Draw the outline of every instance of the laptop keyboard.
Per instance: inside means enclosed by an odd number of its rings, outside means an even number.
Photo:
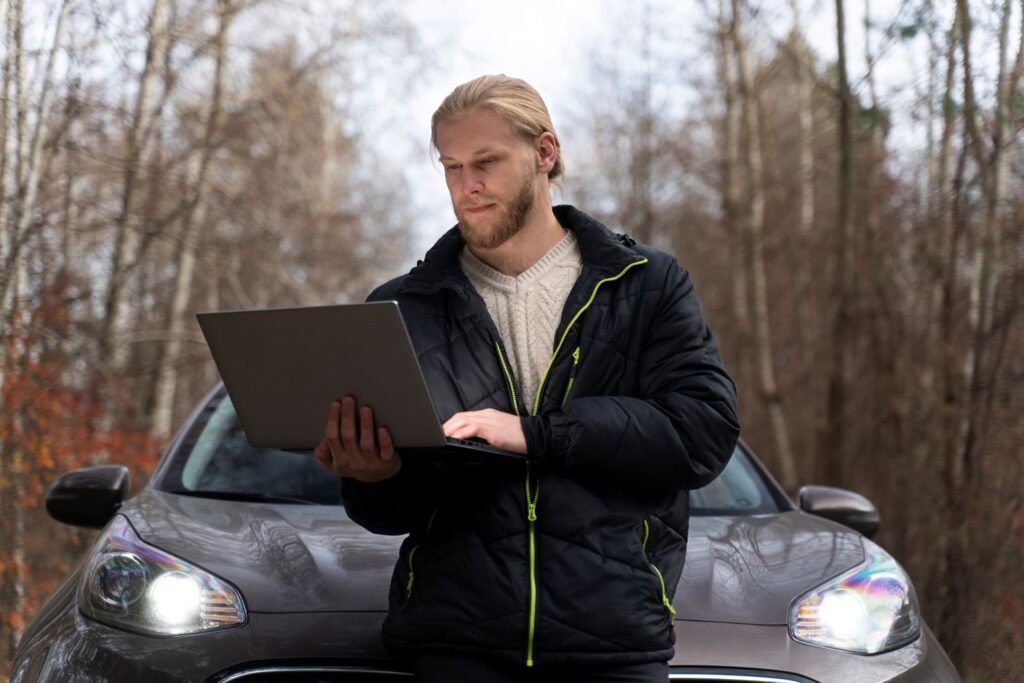
[[[482,440],[470,440],[451,437],[447,437],[448,442],[469,447],[482,448],[493,448],[490,444]]]

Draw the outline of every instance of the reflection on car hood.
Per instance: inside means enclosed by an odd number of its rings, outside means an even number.
[[[801,594],[863,561],[864,552],[860,534],[846,527],[802,511],[791,511],[777,514],[733,517],[691,517],[686,562],[674,602],[678,619],[716,621],[751,624],[786,624],[790,602]]]
[[[372,535],[348,519],[340,506],[253,503],[183,496],[146,489],[123,510],[143,540],[203,568],[236,585],[244,595],[248,609],[253,612],[350,611],[386,611],[389,578],[396,559],[401,537]]]
[[[210,571],[238,586],[252,612],[344,611],[386,611],[388,586],[401,538],[370,534],[347,518],[342,507],[251,503],[180,496],[147,489],[123,509],[143,540]],[[678,619],[757,624],[786,624],[788,606],[795,597],[864,560],[861,536],[845,527],[795,510],[780,514],[739,517],[691,517],[687,560],[675,601]]]

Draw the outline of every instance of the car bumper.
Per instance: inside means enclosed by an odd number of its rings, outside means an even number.
[[[787,627],[692,621],[676,621],[676,654],[672,661],[672,679],[682,681],[751,681],[772,680],[823,683],[961,683],[960,677],[929,629],[923,624],[921,637],[905,646],[890,652],[874,655],[862,655],[800,643],[789,637]]]
[[[188,636],[152,637],[129,633],[101,624],[83,616],[75,606],[67,609],[31,642],[20,644],[12,669],[11,683],[65,683],[69,681],[115,681],[126,683],[193,683],[222,680],[231,674],[246,670],[327,664],[336,668],[404,671],[389,658],[378,636],[384,614],[375,612],[275,614],[250,613],[248,623],[238,627]]]
[[[378,636],[383,613],[371,612],[276,614],[250,613],[248,622],[240,627],[196,635],[161,638],[142,636],[114,629],[82,616],[76,607],[68,607],[35,641],[21,645],[12,670],[12,683],[43,683],[88,680],[158,683],[204,682],[257,683],[273,680],[300,680],[306,671],[317,680],[330,680],[333,671],[339,680],[356,681],[411,680],[406,667],[389,658]],[[765,626],[679,620],[676,625],[676,655],[671,663],[671,681],[774,683],[961,683],[958,674],[926,625],[919,639],[898,650],[878,655],[865,656],[793,642],[785,626]]]

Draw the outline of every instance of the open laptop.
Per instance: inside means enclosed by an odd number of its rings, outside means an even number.
[[[449,459],[489,460],[493,458],[525,460],[525,455],[496,448],[481,440],[463,440],[445,436],[396,301],[340,305],[202,313],[196,315],[247,439],[253,447],[311,452],[324,435],[331,401],[351,394],[359,404],[373,407],[376,425],[388,427],[396,447],[403,454]]]

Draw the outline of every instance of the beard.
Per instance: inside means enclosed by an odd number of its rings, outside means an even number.
[[[453,205],[458,222],[458,227],[463,238],[469,246],[481,249],[493,249],[499,247],[521,230],[534,204],[534,189],[531,177],[526,177],[520,185],[504,200],[496,197],[485,198],[482,204],[495,203],[493,209],[478,217],[473,217]],[[490,226],[486,225],[490,221]]]

